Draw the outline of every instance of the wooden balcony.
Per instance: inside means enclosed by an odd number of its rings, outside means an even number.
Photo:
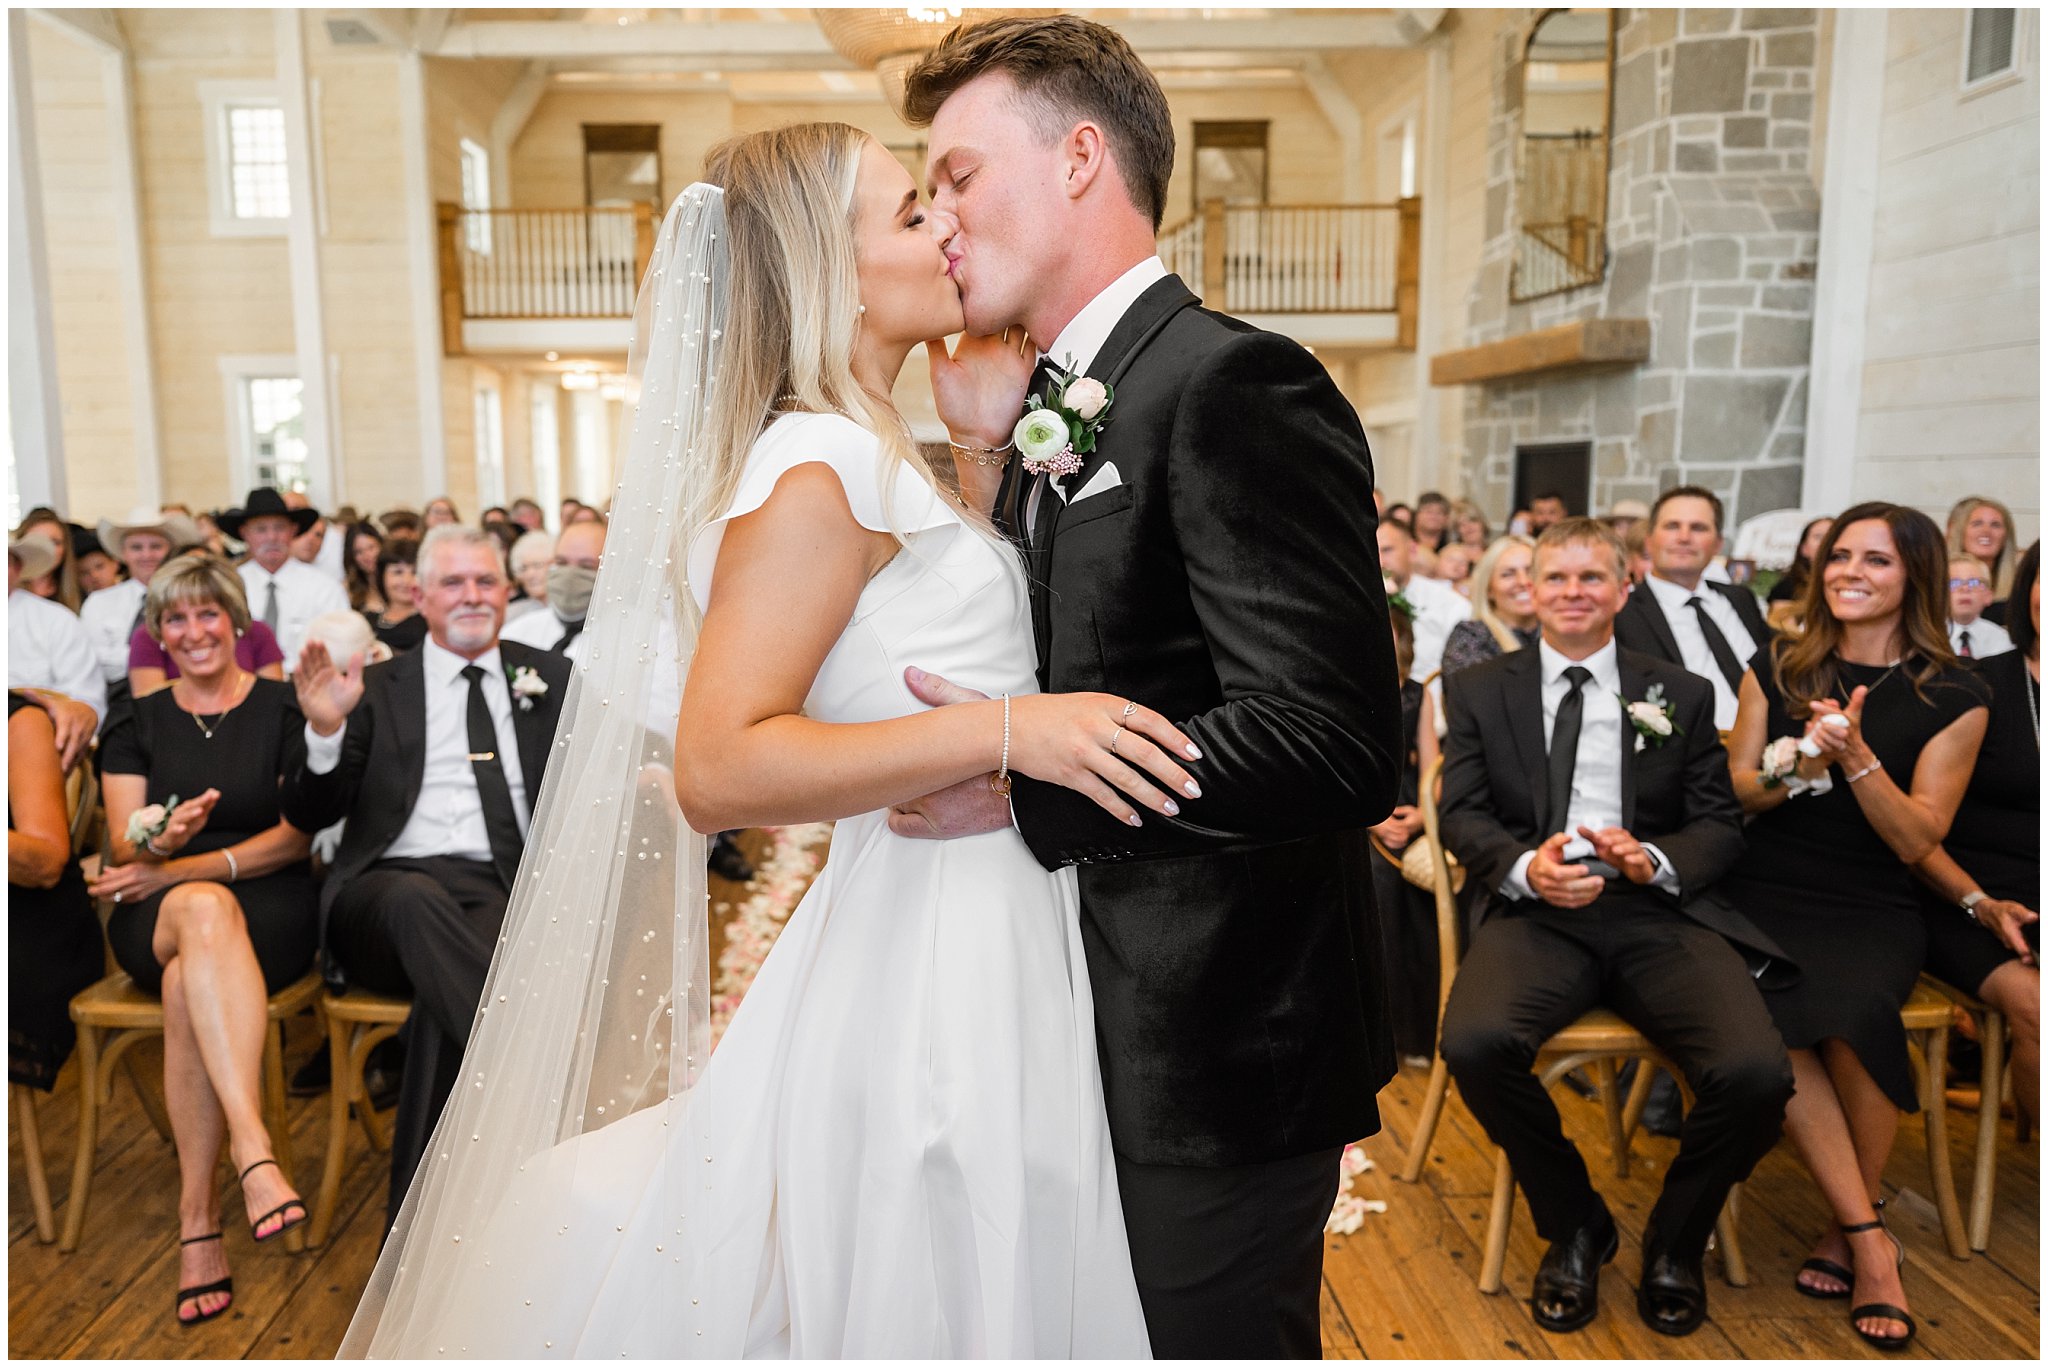
[[[652,254],[656,227],[651,207],[469,210],[443,202],[438,212],[444,349],[451,356],[479,350],[624,350],[639,284]]]
[[[1207,202],[1199,215],[1164,231],[1158,239],[1162,261],[1200,293],[1206,305],[1311,343],[1374,345],[1412,350],[1415,339],[1420,253],[1420,199],[1410,198],[1393,204],[1228,206],[1219,200]]]

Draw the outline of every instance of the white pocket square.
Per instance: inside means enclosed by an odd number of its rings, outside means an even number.
[[[1106,491],[1120,486],[1123,482],[1114,462],[1108,462],[1101,466],[1083,487],[1071,498],[1070,503],[1079,502]]]

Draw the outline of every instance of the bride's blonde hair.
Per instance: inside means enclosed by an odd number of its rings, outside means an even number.
[[[851,370],[861,314],[855,219],[855,193],[861,155],[871,137],[859,129],[833,121],[796,124],[734,137],[715,147],[707,158],[704,180],[723,189],[731,272],[715,399],[706,433],[713,463],[710,517],[729,507],[750,450],[776,411],[840,412],[874,433],[881,443],[885,510],[897,461],[908,464],[930,485],[943,489],[887,395],[869,394]]]

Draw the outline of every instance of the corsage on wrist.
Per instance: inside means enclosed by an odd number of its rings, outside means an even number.
[[[164,834],[170,822],[170,814],[180,800],[173,794],[166,803],[146,805],[132,813],[126,825],[125,836],[131,846],[139,847],[160,858],[169,858],[171,852],[156,846],[156,838]]]
[[[1770,790],[1785,785],[1790,777],[1794,775],[1800,756],[1799,739],[1785,735],[1772,742],[1763,750],[1759,781],[1763,789]]]

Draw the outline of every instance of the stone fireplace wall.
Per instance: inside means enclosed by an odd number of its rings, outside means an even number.
[[[1638,367],[1595,373],[1560,372],[1466,387],[1464,471],[1467,489],[1496,521],[1509,513],[1516,445],[1590,438],[1594,443],[1593,512],[1685,482],[1713,488],[1727,501],[1731,527],[1758,513],[1799,503],[1819,205],[1811,167],[1817,36],[1815,10],[1616,10],[1606,272],[1598,284],[1516,305],[1507,298],[1517,225],[1515,174],[1520,137],[1523,48],[1541,10],[1526,10],[1503,32],[1496,56],[1483,259],[1469,303],[1471,345],[1589,318],[1649,318],[1653,355]]]

